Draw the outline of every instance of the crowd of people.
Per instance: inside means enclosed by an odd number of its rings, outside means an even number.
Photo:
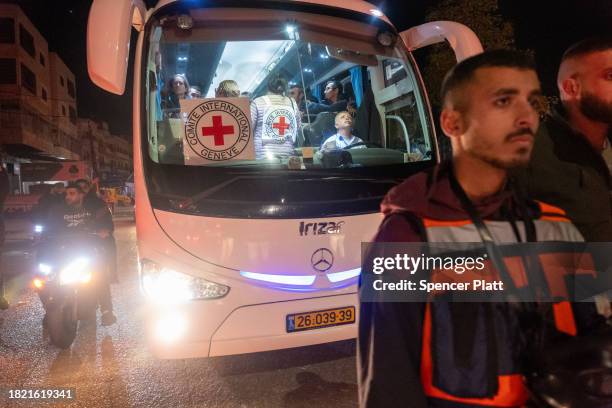
[[[302,87],[295,84],[289,86],[287,80],[281,76],[277,75],[271,77],[268,81],[265,95],[254,98],[250,101],[252,121],[254,129],[255,150],[257,159],[273,157],[280,155],[289,156],[294,154],[294,149],[299,138],[304,142],[301,133],[306,120],[316,117],[318,113],[329,112],[337,114],[333,124],[337,124],[340,117],[350,116],[350,134],[357,108],[354,99],[346,94],[341,83],[336,80],[331,80],[326,83],[324,90],[324,98],[319,102],[309,91],[307,96]],[[160,94],[160,107],[166,118],[179,118],[180,100],[202,98],[202,92],[199,87],[190,85],[185,74],[175,74],[166,84]],[[220,82],[215,90],[215,98],[249,97],[249,92],[241,92],[236,81],[227,79]],[[332,136],[323,138],[320,149],[331,149],[333,145],[325,142],[333,138],[343,145],[343,135],[339,132]],[[285,118],[281,129],[269,122],[270,118],[277,117],[279,113]],[[348,144],[358,143],[364,143],[360,138],[352,138]]]

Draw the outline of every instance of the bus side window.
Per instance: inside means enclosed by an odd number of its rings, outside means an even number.
[[[385,119],[383,123],[385,130],[385,144],[387,148],[408,153],[409,161],[424,160],[431,158],[433,141],[431,140],[433,133],[430,129],[429,118],[422,92],[413,67],[398,60],[388,58],[382,60],[379,66],[370,70],[372,85],[377,105],[381,114]]]
[[[410,139],[407,128],[401,116],[393,115],[386,115],[387,141],[387,148],[405,152],[409,152],[410,148]]]
[[[184,164],[183,146],[182,142],[184,129],[181,119],[166,119],[157,122],[158,145],[159,163],[176,164]]]
[[[159,161],[157,142],[157,114],[161,108],[156,104],[157,96],[156,75],[153,69],[148,69],[148,80],[147,105],[149,106],[148,113],[148,123],[149,137],[148,141],[149,147],[149,157],[155,162]]]

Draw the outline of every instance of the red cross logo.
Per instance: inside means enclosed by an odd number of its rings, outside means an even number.
[[[214,146],[220,146],[224,145],[224,136],[228,134],[234,134],[234,126],[223,126],[221,116],[213,116],[212,120],[213,124],[212,127],[203,127],[202,132],[203,136],[214,136]]]
[[[290,126],[290,124],[285,122],[286,121],[286,117],[282,116],[279,117],[279,123],[275,123],[271,126],[275,129],[278,129],[280,136],[284,136],[285,130],[287,130]]]

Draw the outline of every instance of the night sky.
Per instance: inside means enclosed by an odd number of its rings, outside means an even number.
[[[558,62],[563,50],[572,43],[586,36],[612,31],[612,0],[499,0],[500,6],[503,15],[514,23],[518,47],[534,49],[545,92],[554,92],[554,79]],[[0,1],[20,4],[26,13],[49,42],[49,49],[58,53],[76,76],[79,116],[109,121],[112,131],[119,134],[131,135],[131,85],[128,85],[125,96],[114,96],[94,86],[87,74],[85,51],[86,37],[86,23],[91,0],[55,0],[51,1],[31,0]],[[440,2],[436,0],[388,0],[372,2],[382,8],[400,31],[423,22],[427,7]],[[132,65],[129,66],[128,83],[132,75]],[[158,0],[146,0],[149,6]]]

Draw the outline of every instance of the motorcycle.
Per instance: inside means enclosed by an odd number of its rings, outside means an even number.
[[[578,337],[573,338],[559,344],[550,346],[536,359],[537,370],[526,377],[531,399],[528,408],[554,408],[558,407],[569,408],[612,408],[612,363],[610,359],[612,352],[612,328],[607,325],[588,336]]]
[[[37,267],[32,282],[34,288],[38,293],[45,310],[45,316],[43,320],[43,329],[48,335],[52,344],[64,349],[70,347],[76,337],[79,321],[95,320],[98,301],[98,293],[100,281],[106,277],[104,257],[104,247],[99,237],[94,234],[81,234],[56,236],[47,236],[39,244],[37,250]]]

